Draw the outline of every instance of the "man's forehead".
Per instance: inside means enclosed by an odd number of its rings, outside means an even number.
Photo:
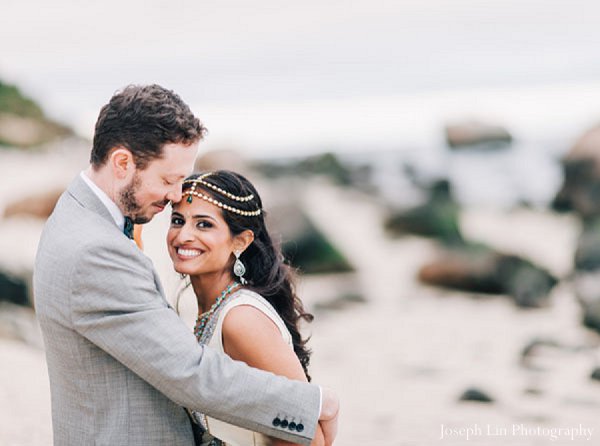
[[[182,161],[181,160],[176,162],[163,159],[156,159],[148,164],[147,171],[153,174],[174,179],[179,179],[187,177],[193,170],[193,163]]]
[[[194,164],[197,153],[197,145],[170,144],[166,144],[163,148],[161,157],[154,160],[150,163],[148,167],[156,171],[163,176],[174,177],[178,179],[184,178],[190,175],[194,169]]]

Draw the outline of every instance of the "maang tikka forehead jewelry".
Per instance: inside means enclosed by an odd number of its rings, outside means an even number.
[[[233,207],[213,198],[210,196],[196,190],[198,183],[219,193],[230,199],[241,202],[246,202],[252,200],[254,197],[253,193],[247,196],[237,196],[211,183],[204,181],[204,179],[214,173],[210,172],[202,175],[195,179],[186,180],[183,184],[191,184],[190,189],[183,192],[183,195],[187,195],[187,202],[192,204],[193,196],[201,198],[208,202],[228,211],[236,213],[243,216],[259,216],[263,211],[259,208],[253,211],[248,211]]]

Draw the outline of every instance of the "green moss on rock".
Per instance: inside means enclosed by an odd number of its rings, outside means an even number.
[[[38,146],[73,134],[72,130],[61,124],[46,118],[42,109],[34,100],[22,94],[16,86],[0,81],[0,146],[27,148]]]
[[[303,232],[291,240],[284,242],[282,246],[282,250],[286,258],[290,259],[293,266],[299,268],[303,273],[310,274],[348,272],[353,271],[352,267],[345,258],[308,219],[304,224]]]
[[[23,95],[17,87],[0,81],[0,113],[6,113],[16,115],[22,117],[27,117],[39,119],[44,119],[44,114],[41,108],[34,100]]]

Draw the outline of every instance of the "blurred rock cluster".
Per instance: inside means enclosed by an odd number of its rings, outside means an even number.
[[[33,100],[23,95],[16,86],[0,81],[0,146],[31,148],[72,135],[73,133],[71,129],[46,117],[40,106]]]
[[[414,279],[428,286],[461,291],[476,299],[484,295],[508,296],[519,308],[543,308],[552,304],[552,292],[558,284],[571,284],[582,309],[582,321],[588,327],[600,332],[600,229],[600,126],[583,135],[560,162],[564,173],[564,181],[551,205],[553,212],[570,212],[582,221],[582,230],[573,260],[573,271],[560,277],[532,259],[516,252],[502,251],[469,239],[461,227],[462,204],[456,199],[452,182],[446,177],[428,178],[407,162],[396,167],[407,188],[418,192],[408,200],[391,200],[390,195],[402,196],[402,191],[391,191],[378,181],[380,163],[376,151],[359,159],[330,152],[310,156],[247,161],[233,151],[217,151],[205,154],[197,160],[195,170],[202,171],[224,168],[238,171],[247,176],[256,184],[267,206],[267,223],[277,236],[286,259],[303,275],[328,275],[342,277],[345,284],[334,295],[320,296],[314,309],[338,309],[366,301],[354,278],[355,267],[340,248],[325,235],[326,231],[310,218],[309,204],[302,199],[306,183],[324,180],[338,188],[350,189],[376,203],[385,211],[380,226],[389,239],[410,236],[426,237],[437,241],[437,257],[422,264]],[[73,133],[65,126],[50,121],[33,101],[25,97],[14,87],[0,82],[0,142],[9,150],[30,150],[35,147],[57,147]],[[449,123],[443,130],[448,152],[471,151],[483,154],[510,149],[516,139],[502,124],[470,121]],[[12,323],[8,329],[6,320],[23,320],[22,311],[9,308],[34,308],[30,281],[34,262],[32,257],[26,267],[18,270],[0,265],[0,298],[3,314],[13,311],[14,318],[0,318],[0,332],[24,339],[26,335],[17,333],[29,323]],[[3,207],[3,221],[33,220],[43,222],[50,215],[64,187],[38,187],[32,193],[13,194]],[[492,400],[475,389],[468,389],[462,399]],[[47,146],[48,141],[59,141],[53,146]]]

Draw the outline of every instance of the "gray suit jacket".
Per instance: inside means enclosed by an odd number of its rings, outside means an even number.
[[[307,445],[314,434],[318,417],[319,391],[317,386],[288,380],[250,367],[198,345],[193,335],[166,302],[160,282],[151,262],[119,229],[106,208],[78,175],[60,199],[43,232],[39,245],[34,274],[34,289],[36,309],[44,337],[51,389],[54,439],[55,445],[140,445],[193,445],[190,422],[182,406],[203,412],[215,418],[272,436]],[[280,420],[294,421],[294,430]]]

